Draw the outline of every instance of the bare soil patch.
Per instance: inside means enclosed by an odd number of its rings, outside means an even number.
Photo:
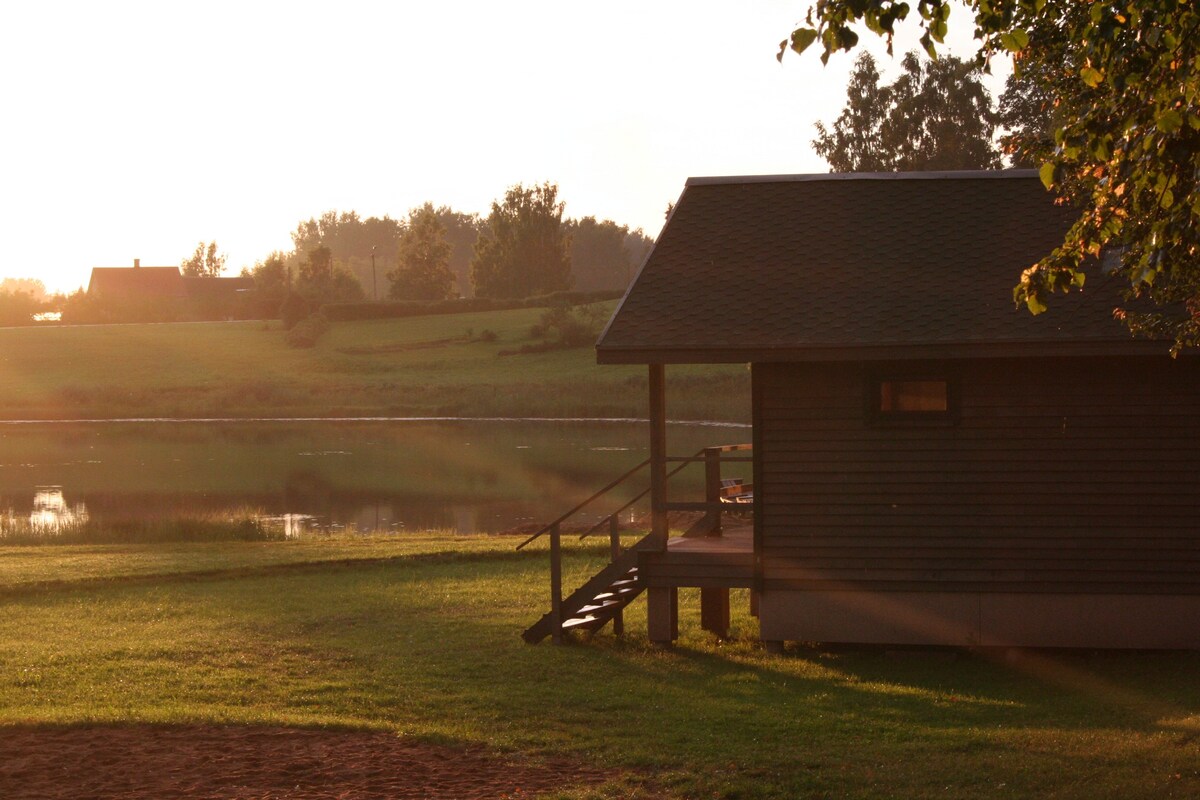
[[[270,798],[359,800],[369,798],[470,800],[488,798],[533,798],[549,791],[603,783],[618,775],[567,761],[529,760],[472,747],[461,748],[416,742],[385,732],[338,731],[290,728],[201,725],[177,726],[125,726],[37,727],[0,727],[0,796],[6,800],[93,799],[228,798],[263,800]]]

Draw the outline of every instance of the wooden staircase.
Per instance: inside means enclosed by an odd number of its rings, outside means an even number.
[[[572,630],[596,631],[611,621],[620,620],[620,614],[645,588],[638,575],[637,562],[639,552],[647,546],[648,536],[618,557],[569,596],[562,599],[558,617],[562,620],[558,634]],[[556,612],[552,609],[521,635],[529,644],[535,644],[554,634]]]
[[[596,631],[611,621],[618,636],[623,633],[622,612],[646,587],[638,571],[639,554],[643,552],[665,552],[667,544],[664,513],[662,531],[648,535],[628,549],[621,549],[618,516],[651,493],[650,487],[624,503],[582,534],[581,540],[606,527],[609,535],[611,563],[566,598],[562,591],[562,523],[651,464],[648,458],[576,506],[520,543],[516,549],[520,550],[544,535],[550,535],[550,588],[551,610],[521,634],[529,644],[539,643],[549,636],[556,644],[562,642],[566,633],[573,630]],[[680,464],[664,476],[664,482],[691,463],[703,463],[705,467],[706,500],[702,503],[663,503],[661,510],[705,511],[705,516],[688,532],[692,535],[720,534],[721,514],[727,498],[745,494],[749,487],[742,487],[740,480],[723,487],[720,469],[721,460],[751,461],[744,457],[723,455],[730,452],[750,449],[750,444],[701,448],[694,456],[666,459]]]

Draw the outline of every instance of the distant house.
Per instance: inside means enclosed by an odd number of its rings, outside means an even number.
[[[118,301],[150,301],[183,300],[192,301],[203,307],[216,306],[227,307],[236,300],[239,294],[253,289],[253,278],[248,276],[218,277],[191,277],[182,275],[179,267],[141,267],[139,259],[134,259],[134,267],[93,267],[88,289],[89,296]]]
[[[254,288],[254,279],[249,276],[233,276],[229,277],[182,277],[184,296],[202,302],[225,302],[234,300],[239,293],[250,291]]]
[[[908,644],[1163,648],[1200,648],[1200,473],[1194,454],[1200,433],[1200,357],[1169,358],[1165,344],[1135,339],[1111,316],[1121,287],[1096,270],[1081,293],[1056,297],[1049,312],[1037,317],[1013,306],[1012,289],[1020,273],[1059,243],[1072,214],[1054,204],[1032,171],[715,178],[690,179],[660,237],[596,347],[600,364],[649,364],[656,552],[640,552],[636,580],[649,590],[650,638],[668,642],[675,634],[675,591],[683,586],[752,588],[764,640]],[[753,390],[754,528],[746,556],[668,547],[664,375],[666,364],[751,363]]]
[[[125,301],[148,300],[160,300],[170,298],[181,298],[185,296],[184,282],[178,267],[141,267],[139,259],[134,259],[133,267],[93,267],[87,293],[92,297]]]

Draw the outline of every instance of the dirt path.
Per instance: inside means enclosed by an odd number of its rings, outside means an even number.
[[[601,783],[617,776],[569,762],[526,762],[516,757],[501,757],[479,748],[462,749],[412,742],[388,733],[257,727],[192,726],[137,726],[41,727],[0,727],[0,797],[6,800],[109,799],[229,798],[264,800],[268,798],[362,800],[369,798],[420,798],[454,800],[533,797],[552,790]]]

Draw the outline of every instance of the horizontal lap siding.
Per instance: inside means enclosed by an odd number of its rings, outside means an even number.
[[[1195,360],[1162,358],[1150,360],[1010,361],[873,370],[856,365],[804,366],[760,365],[761,475],[755,476],[760,506],[764,586],[819,590],[846,586],[905,590],[1200,593],[1200,472],[1196,453],[1200,435],[1200,373]],[[949,376],[958,389],[959,411],[956,423],[911,425],[871,423],[867,416],[868,383],[873,376],[898,379],[910,374],[921,377]]]

